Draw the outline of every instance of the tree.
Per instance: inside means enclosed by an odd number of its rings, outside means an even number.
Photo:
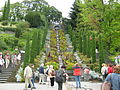
[[[25,16],[25,20],[29,22],[30,23],[30,27],[32,27],[36,28],[41,26],[45,26],[45,22],[43,21],[39,12],[30,12]]]
[[[9,20],[10,7],[10,0],[7,1],[9,2],[5,2],[3,13],[3,20]]]
[[[36,30],[33,35],[32,39],[31,52],[30,57],[31,55],[30,59],[30,63],[34,63],[34,59],[36,58],[37,54],[37,50],[38,48],[37,47],[38,43],[37,45],[38,41],[37,43],[38,36],[38,32]]]
[[[24,69],[27,65],[28,63],[29,65],[30,59],[30,38],[28,34],[26,45],[25,51],[24,62],[23,67]]]

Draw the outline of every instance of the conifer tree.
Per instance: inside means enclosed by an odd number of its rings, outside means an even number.
[[[37,55],[37,51],[38,47],[37,49],[38,41],[37,43],[38,35],[37,31],[35,31],[33,35],[32,40],[31,50],[31,54],[30,63],[34,63],[34,60]]]
[[[28,34],[26,45],[25,51],[24,62],[23,67],[24,69],[27,65],[28,63],[29,65],[30,55],[30,38]]]
[[[6,2],[5,3],[3,13],[3,15],[2,20],[6,20],[6,13],[7,9]]]

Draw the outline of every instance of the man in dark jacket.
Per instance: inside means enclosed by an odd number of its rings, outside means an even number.
[[[56,76],[56,81],[58,84],[58,90],[62,90],[63,83],[67,82],[66,81],[66,72],[65,71],[66,67],[64,66],[62,66],[60,70],[57,71]]]
[[[39,84],[45,84],[44,81],[44,64],[41,64],[40,68],[39,69]]]

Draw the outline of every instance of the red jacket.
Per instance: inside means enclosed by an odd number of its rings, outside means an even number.
[[[108,67],[108,74],[111,73],[113,73],[113,67]]]
[[[82,75],[81,74],[81,67],[73,67],[74,70],[73,75],[78,76]]]

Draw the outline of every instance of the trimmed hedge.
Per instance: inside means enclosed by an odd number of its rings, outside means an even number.
[[[5,31],[3,32],[8,31],[10,31],[15,32],[16,30],[16,28],[6,27],[0,27],[0,31]]]

